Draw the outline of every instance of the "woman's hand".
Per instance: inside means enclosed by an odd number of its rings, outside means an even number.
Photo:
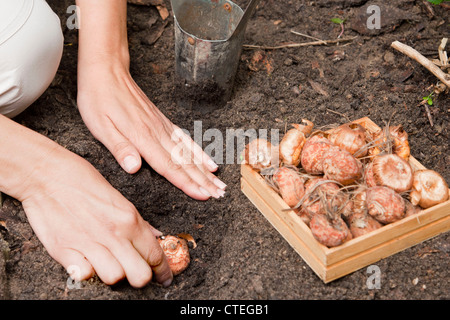
[[[127,69],[119,64],[110,64],[102,62],[79,67],[79,75],[78,106],[85,123],[95,137],[105,145],[114,156],[123,169],[129,173],[135,173],[141,166],[141,155],[151,167],[191,197],[200,200],[205,200],[211,197],[219,198],[224,195],[226,185],[211,172],[217,171],[217,166],[192,139],[165,117],[147,97],[133,80]]]
[[[0,149],[0,190],[21,201],[31,226],[38,237],[51,256],[71,273],[72,278],[79,280],[90,278],[95,272],[106,284],[111,285],[126,277],[133,287],[144,287],[152,278],[166,286],[170,284],[173,277],[166,258],[156,238],[161,233],[144,221],[134,206],[109,184],[97,170],[85,160],[44,137],[0,115],[0,138],[2,142]]]
[[[116,1],[104,0],[76,0],[79,7],[80,17],[78,67],[78,107],[87,126],[95,137],[106,146],[125,170],[130,173],[135,173],[141,166],[141,156],[145,159],[150,166],[191,197],[200,200],[205,200],[211,197],[217,198],[224,195],[225,184],[212,174],[218,166],[185,134],[164,116],[147,97],[133,80],[129,72],[130,56],[129,58],[127,31],[127,2],[123,0]]]

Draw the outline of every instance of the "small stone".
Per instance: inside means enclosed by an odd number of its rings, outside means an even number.
[[[289,66],[291,66],[293,64],[293,60],[290,58],[286,58],[284,61],[284,65]]]
[[[395,57],[393,52],[389,51],[387,51],[383,57],[383,58],[386,63],[393,64],[395,60]]]

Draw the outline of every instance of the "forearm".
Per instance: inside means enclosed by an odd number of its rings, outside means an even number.
[[[79,49],[79,55],[78,62],[79,70],[97,63],[117,65],[127,68],[129,67],[129,58],[127,32],[127,4],[126,0],[77,0],[76,2],[80,10]]]
[[[39,187],[41,178],[45,179],[44,174],[41,169],[46,160],[50,158],[54,151],[62,148],[51,140],[1,115],[0,116],[0,191],[5,193],[21,201],[28,197],[32,187]]]

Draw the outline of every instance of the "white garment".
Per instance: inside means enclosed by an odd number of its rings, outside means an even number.
[[[19,114],[39,98],[48,87],[56,74],[61,59],[63,48],[63,37],[59,18],[51,9],[44,0],[0,0],[0,113],[11,118]]]

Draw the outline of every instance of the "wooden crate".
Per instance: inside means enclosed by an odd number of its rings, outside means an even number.
[[[353,239],[337,247],[329,248],[319,243],[313,236],[309,228],[273,189],[269,187],[262,176],[247,165],[241,165],[241,190],[275,228],[287,241],[322,280],[327,283],[374,263],[379,260],[410,247],[444,232],[450,230],[450,200],[398,221],[384,226],[368,234]],[[370,133],[381,129],[367,117],[354,121],[364,126]],[[425,167],[412,157],[409,158],[413,170],[424,169]]]

